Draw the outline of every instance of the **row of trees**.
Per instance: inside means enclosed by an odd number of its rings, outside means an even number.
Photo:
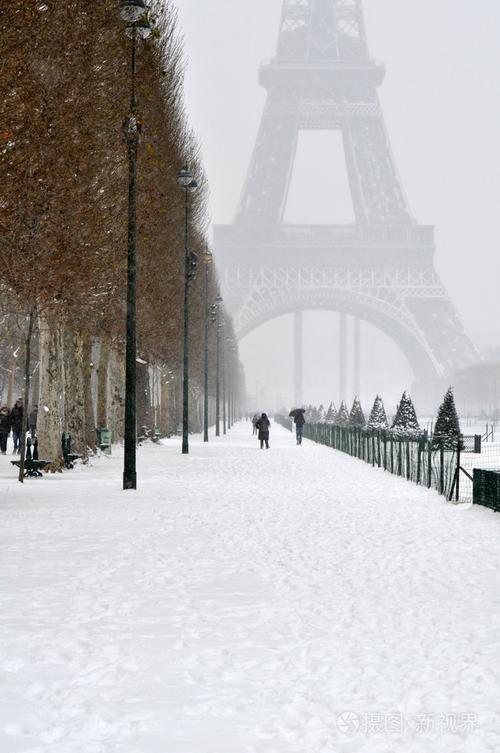
[[[306,421],[310,423],[326,423],[344,427],[351,427],[382,430],[390,430],[395,436],[407,438],[417,438],[424,433],[419,424],[415,409],[410,395],[405,390],[398,404],[395,414],[389,422],[382,398],[377,394],[367,420],[360,401],[356,396],[350,410],[343,400],[337,410],[332,401],[326,411],[322,404],[318,407],[308,406],[305,413]],[[461,434],[459,421],[456,409],[453,391],[451,386],[447,391],[439,408],[433,433],[433,439],[452,443],[457,441]]]
[[[39,438],[44,457],[59,455],[61,430],[71,431],[77,452],[95,445],[95,427],[110,425],[119,439],[123,423],[124,362],[128,180],[127,152],[122,128],[129,110],[131,46],[114,0],[39,3],[11,0],[8,11],[0,13],[0,183],[2,187],[0,203],[0,366],[10,375],[23,354],[28,354],[28,372],[40,374],[33,386],[33,402],[40,402]],[[138,167],[138,356],[138,421],[151,424],[150,412],[166,434],[178,425],[182,343],[184,193],[177,185],[178,170],[188,163],[200,188],[190,196],[190,243],[201,259],[207,228],[207,183],[199,157],[199,147],[188,125],[183,104],[183,50],[172,3],[154,0],[149,5],[154,34],[138,46],[136,92],[142,128]],[[202,388],[204,333],[204,270],[200,270],[191,288],[190,333],[193,427],[197,428],[197,404]],[[209,265],[209,302],[215,301],[219,289],[215,265]],[[238,356],[227,360],[235,382],[240,383]],[[226,338],[234,340],[230,318],[223,312]],[[217,332],[211,326],[209,348],[214,353]],[[213,357],[209,384],[215,383]],[[23,381],[17,379],[16,392],[23,390]]]

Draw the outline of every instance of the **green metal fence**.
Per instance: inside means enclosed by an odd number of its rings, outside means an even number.
[[[463,501],[472,501],[472,488],[471,477],[461,464],[461,456],[464,443],[457,443],[454,448],[447,447],[424,435],[417,439],[397,437],[391,431],[340,426],[326,423],[305,423],[304,428],[304,437],[318,443],[348,454],[374,466],[428,488],[433,488],[448,499],[456,502]],[[293,420],[283,416],[275,416],[275,421],[287,429],[293,430]]]

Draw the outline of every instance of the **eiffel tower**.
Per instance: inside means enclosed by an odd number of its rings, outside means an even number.
[[[369,56],[361,0],[284,0],[276,56],[260,68],[260,82],[268,92],[258,136],[234,222],[214,227],[214,241],[225,301],[234,318],[236,335],[241,338],[263,323],[286,313],[294,313],[295,343],[295,401],[302,402],[302,312],[307,309],[329,309],[340,313],[340,391],[346,388],[346,316],[355,316],[355,348],[359,348],[359,320],[367,321],[389,336],[404,353],[414,373],[416,392],[423,395],[457,370],[479,359],[434,268],[434,227],[418,225],[410,211],[393,159],[377,91],[385,76],[385,68]],[[301,129],[335,129],[341,132],[355,221],[344,225],[290,225],[283,218]]]

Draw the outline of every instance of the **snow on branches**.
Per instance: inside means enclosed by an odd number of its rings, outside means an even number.
[[[391,429],[392,433],[396,436],[402,438],[416,438],[421,435],[421,431],[413,404],[410,395],[405,391],[398,406],[396,414]]]
[[[383,401],[381,397],[377,395],[374,402],[367,425],[368,429],[374,429],[383,430],[387,429],[389,425]]]

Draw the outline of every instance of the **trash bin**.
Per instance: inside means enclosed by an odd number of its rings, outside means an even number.
[[[99,428],[98,431],[98,439],[100,450],[107,455],[111,455],[112,445],[112,433],[111,429],[107,428]]]

